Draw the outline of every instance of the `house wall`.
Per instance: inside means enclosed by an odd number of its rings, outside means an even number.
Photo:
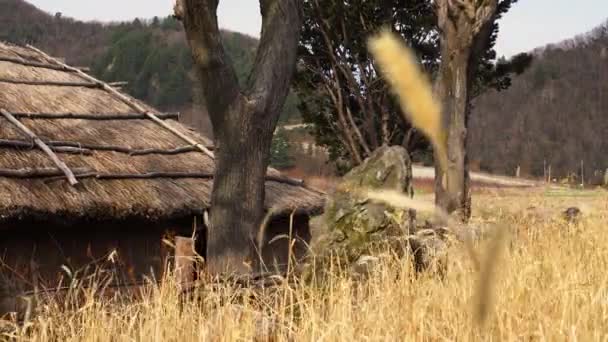
[[[70,273],[80,279],[103,269],[102,275],[112,274],[114,285],[142,284],[146,277],[153,277],[158,280],[162,279],[166,265],[174,261],[173,248],[162,241],[173,241],[176,236],[188,237],[192,235],[194,221],[199,230],[195,247],[197,252],[205,258],[206,240],[206,230],[200,219],[191,218],[160,223],[140,222],[85,223],[68,226],[45,223],[17,223],[0,227],[0,317],[7,312],[16,310],[16,296],[32,291],[36,286],[39,290],[55,288],[68,285],[70,281]],[[266,270],[286,270],[290,248],[289,240],[285,238],[274,238],[284,235],[289,235],[291,226],[292,238],[296,240],[292,254],[296,261],[301,259],[307,254],[311,236],[308,215],[295,215],[291,224],[289,216],[282,216],[271,220],[266,230],[265,241],[262,254]]]
[[[289,236],[291,229],[291,234],[292,240],[295,239],[295,243],[291,252],[292,258],[297,262],[304,258],[308,252],[311,239],[311,235],[308,215],[295,215],[292,222],[289,215],[285,215],[276,218],[272,220],[266,230],[264,246],[262,250],[262,255],[264,263],[263,267],[270,271],[278,270],[285,271],[288,263],[290,252],[290,242],[289,238],[281,238],[281,236]]]
[[[192,227],[191,219],[163,223],[129,222],[99,223],[83,223],[68,227],[41,223],[15,225],[18,229],[0,231],[0,317],[3,312],[2,303],[8,304],[6,298],[14,298],[16,294],[26,293],[35,289],[52,289],[70,284],[70,273],[80,279],[95,273],[101,278],[112,276],[112,285],[138,284],[144,282],[146,277],[161,279],[167,263],[172,261],[172,247],[163,242],[164,238],[170,241],[177,235],[191,235]]]
[[[289,215],[285,215],[276,217],[271,220],[265,230],[262,252],[263,265],[261,265],[262,271],[278,271],[283,272],[286,270],[290,253],[290,245],[289,238],[281,238],[281,236],[289,236],[291,227],[292,239],[295,239],[295,243],[291,252],[292,259],[297,262],[304,258],[308,252],[311,239],[311,233],[309,223],[310,217],[306,214],[299,214],[293,216],[293,223]],[[207,228],[201,223],[199,223],[200,230],[198,234],[198,238],[195,244],[196,253],[206,259],[206,252]],[[198,271],[202,271],[199,267]]]

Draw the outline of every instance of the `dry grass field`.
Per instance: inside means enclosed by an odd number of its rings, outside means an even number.
[[[124,294],[107,295],[102,281],[86,289],[77,285],[63,300],[41,300],[36,314],[27,315],[24,321],[0,321],[1,337],[21,341],[372,341],[608,341],[608,251],[606,237],[608,222],[608,193],[601,190],[577,190],[543,187],[517,189],[477,187],[473,195],[473,219],[468,227],[458,227],[472,230],[484,227],[493,232],[484,240],[465,245],[455,240],[448,253],[448,268],[443,278],[431,273],[416,275],[409,260],[400,259],[388,251],[376,254],[379,261],[365,280],[357,279],[341,269],[330,270],[330,276],[321,282],[291,282],[271,288],[255,289],[226,285],[212,287],[203,285],[192,295],[182,297],[176,286],[169,281],[143,288],[136,298],[129,298]],[[389,83],[400,93],[404,112],[411,111],[409,119],[431,139],[437,151],[445,151],[445,134],[441,131],[439,106],[432,99],[430,87],[414,66],[413,58],[393,40],[386,38],[376,42],[373,49],[388,72]],[[579,207],[583,214],[577,222],[568,222],[560,215],[567,207]],[[416,197],[432,204],[432,194],[420,190]],[[444,152],[441,160],[444,164],[448,157]]]
[[[608,225],[608,193],[601,191],[578,191],[546,189],[492,189],[474,194],[475,209],[472,225],[507,227],[510,234],[498,244],[493,239],[473,246],[482,268],[476,269],[469,253],[457,242],[450,248],[448,273],[443,281],[431,274],[415,277],[408,262],[387,255],[368,281],[356,281],[336,269],[335,276],[320,287],[304,283],[255,292],[228,286],[213,290],[202,290],[198,299],[181,298],[171,284],[149,287],[135,300],[120,297],[102,299],[101,290],[81,290],[85,300],[77,304],[70,301],[40,303],[41,312],[24,323],[15,325],[9,321],[1,322],[2,338],[23,341],[250,341],[256,339],[262,341],[502,341],[514,340],[553,341],[607,341],[608,335],[608,245],[605,238]],[[562,220],[560,212],[569,206],[577,206],[584,212],[580,222],[571,225]]]

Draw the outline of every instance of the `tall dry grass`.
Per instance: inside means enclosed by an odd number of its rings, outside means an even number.
[[[300,283],[256,290],[227,285],[210,288],[204,286],[185,297],[171,281],[143,288],[137,299],[118,293],[113,296],[102,296],[103,284],[86,289],[77,287],[63,300],[46,300],[38,304],[39,312],[22,322],[6,321],[0,323],[3,338],[27,341],[249,341],[253,340],[300,341],[405,341],[532,340],[555,341],[564,340],[603,341],[608,339],[608,251],[604,236],[608,220],[605,193],[584,198],[584,219],[575,226],[561,221],[555,208],[564,208],[572,199],[527,194],[518,197],[485,195],[476,198],[473,224],[501,228],[506,239],[491,238],[486,242],[466,247],[455,242],[450,249],[448,270],[443,279],[431,274],[415,275],[409,260],[398,259],[389,252],[379,254],[380,261],[366,280],[354,280],[348,273],[336,270],[322,283]],[[387,34],[370,43],[391,83],[395,87],[412,122],[433,140],[438,153],[445,147],[438,109],[431,95],[429,85],[404,46]],[[426,211],[437,211],[429,202],[408,199],[399,194],[367,192],[368,197]]]
[[[72,305],[64,302],[41,303],[41,313],[20,324],[4,323],[5,338],[27,341],[249,341],[256,337],[260,340],[347,341],[397,341],[538,340],[553,341],[566,340],[599,341],[608,339],[608,248],[605,237],[605,228],[608,224],[606,195],[584,198],[584,219],[577,225],[569,225],[559,220],[558,209],[573,204],[570,199],[537,195],[530,198],[485,195],[478,198],[473,225],[503,223],[513,232],[494,268],[498,271],[489,287],[493,300],[487,304],[488,315],[485,324],[480,325],[475,317],[479,292],[479,273],[460,244],[455,244],[450,251],[449,269],[443,281],[429,274],[415,278],[408,262],[385,255],[370,280],[356,281],[339,272],[321,287],[301,284],[256,293],[226,285],[213,291],[201,290],[199,299],[180,297],[176,287],[168,283],[160,286],[150,286],[136,301],[122,297],[101,299],[94,291],[85,290],[84,302]],[[488,252],[487,244],[474,246],[483,261]],[[531,206],[545,209],[541,212],[526,208]]]

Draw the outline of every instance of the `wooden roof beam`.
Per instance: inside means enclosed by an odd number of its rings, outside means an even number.
[[[158,148],[134,148],[122,146],[84,143],[69,141],[51,141],[43,140],[54,152],[81,154],[89,154],[93,151],[102,151],[123,153],[133,156],[140,156],[156,154],[161,155],[174,155],[198,151],[195,147],[188,145],[168,149]],[[0,138],[0,147],[11,148],[31,149],[35,146],[32,142],[26,141]],[[211,149],[213,147],[207,147]]]
[[[81,167],[74,169],[75,177],[79,179],[117,180],[124,180],[167,179],[213,179],[214,173],[196,172],[170,171],[152,171],[144,173],[99,173],[89,168]],[[15,178],[47,178],[50,182],[62,179],[63,170],[56,168],[34,168],[10,169],[0,168],[0,177]],[[295,186],[301,186],[300,182],[285,177],[281,177],[266,175],[265,181],[275,182]]]
[[[15,126],[23,133],[29,137],[38,147],[48,155],[53,162],[65,175],[70,185],[75,186],[78,182],[73,173],[67,165],[62,161],[58,157],[51,149],[48,145],[41,140],[37,135],[30,130],[18,120],[9,112],[5,110],[0,108],[0,113],[10,122]]]
[[[71,72],[71,71],[59,65],[52,64],[32,61],[29,61],[24,59],[1,56],[0,57],[0,62],[8,62],[25,66],[55,70],[60,71],[64,71]]]
[[[99,83],[81,82],[70,82],[48,81],[38,81],[24,80],[8,79],[0,78],[0,82],[5,83],[21,85],[44,86],[52,86],[73,87],[96,88],[103,88]]]
[[[24,58],[16,58],[5,56],[0,56],[0,62],[9,62],[15,64],[32,67],[49,69],[54,70],[68,72],[74,72],[71,70],[67,69],[60,65],[46,63],[23,59]],[[85,72],[90,72],[90,67],[75,67],[78,69]]]
[[[124,120],[145,119],[149,118],[144,114],[138,113],[17,113],[13,112],[12,115],[17,118],[32,119],[72,119],[95,120]],[[163,120],[170,119],[178,120],[180,113],[162,113],[157,115],[158,118]]]
[[[50,60],[67,69],[78,74],[82,78],[88,81],[101,84],[102,88],[116,97],[137,111],[145,115],[162,127],[168,130],[178,137],[187,142],[208,156],[214,158],[214,154],[204,146],[193,139],[178,131],[178,130],[164,122],[151,112],[139,104],[133,99],[123,94],[106,83],[99,80],[87,74],[76,68],[74,68],[66,64],[38,49],[28,44],[27,47],[41,55],[47,59]]]
[[[123,94],[106,83],[99,80],[85,73],[62,62],[31,45],[27,45],[27,47],[41,55],[47,59],[56,63],[76,73],[86,80],[92,82],[96,82],[101,84],[102,88],[121,100],[126,104],[130,106],[137,111],[147,115],[152,120],[178,137],[187,142],[214,160],[214,154],[204,146],[181,132],[167,123],[158,118],[156,115],[139,104],[135,99]],[[301,186],[305,186],[304,182],[305,181],[284,176],[277,170],[273,168],[269,168],[270,176],[274,177],[277,179],[283,179],[287,182],[297,183]]]

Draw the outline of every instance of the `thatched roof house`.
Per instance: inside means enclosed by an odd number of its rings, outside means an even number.
[[[36,237],[57,234],[67,230],[69,238],[106,235],[108,241],[120,240],[127,230],[136,241],[140,230],[152,234],[160,246],[160,232],[169,227],[174,230],[191,231],[193,218],[199,217],[209,205],[210,192],[212,187],[214,162],[211,154],[207,151],[210,141],[177,122],[175,115],[161,113],[74,68],[68,66],[32,47],[21,47],[0,43],[0,255],[17,241],[21,246]],[[276,209],[277,220],[297,209],[307,225],[307,216],[319,212],[323,205],[321,194],[271,170],[266,183],[267,195],[266,207]],[[87,248],[76,242],[75,250]]]

